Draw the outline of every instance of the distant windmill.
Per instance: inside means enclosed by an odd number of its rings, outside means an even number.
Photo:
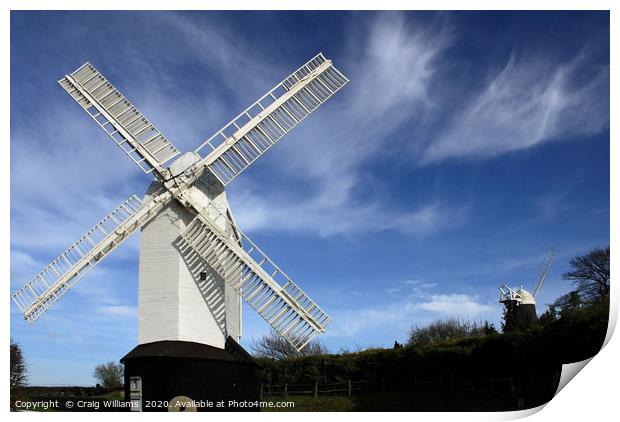
[[[499,302],[505,304],[506,316],[506,324],[509,328],[521,328],[532,324],[537,320],[536,305],[535,299],[539,292],[552,264],[555,254],[555,249],[548,249],[540,274],[534,288],[533,294],[526,290],[522,286],[517,290],[505,285],[499,286],[500,295]]]
[[[331,319],[254,243],[236,226],[226,198],[225,187],[251,164],[345,85],[348,81],[323,54],[318,54],[286,78],[208,139],[193,152],[187,152],[166,168],[163,164],[179,154],[178,149],[108,81],[88,62],[61,80],[60,84],[123,151],[147,174],[152,172],[155,177],[143,201],[134,195],[121,204],[12,296],[27,321],[34,322],[98,263],[137,230],[141,228],[139,283],[139,345],[167,342],[160,350],[148,349],[152,355],[189,353],[187,349],[176,344],[173,353],[169,342],[190,342],[225,350],[238,358],[245,352],[229,343],[239,341],[241,334],[241,297],[296,349],[300,350],[317,335],[324,332]],[[136,349],[123,359],[127,362],[138,355]],[[203,352],[228,359],[217,351]],[[132,386],[147,382],[132,378]],[[208,146],[204,157],[197,153]]]

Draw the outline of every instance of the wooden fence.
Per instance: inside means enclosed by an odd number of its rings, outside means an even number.
[[[511,394],[526,393],[541,393],[553,391],[557,388],[560,374],[558,373],[548,376],[512,377],[494,378],[479,380],[474,380],[443,372],[435,374],[421,374],[415,373],[409,376],[396,378],[379,378],[364,380],[349,380],[337,383],[322,383],[318,382],[307,384],[261,384],[261,397],[297,395],[306,395],[315,397],[333,395],[351,396],[371,392],[380,392],[409,390],[414,391],[421,388],[427,388],[434,386],[445,388],[452,392],[456,391],[490,393],[507,393]]]

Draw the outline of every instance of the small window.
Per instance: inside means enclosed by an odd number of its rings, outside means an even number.
[[[130,379],[130,392],[135,393],[141,393],[142,391],[142,382],[141,377],[137,376],[131,376]]]
[[[200,272],[200,273],[199,277],[200,281],[206,281],[207,279],[207,273],[205,272]]]

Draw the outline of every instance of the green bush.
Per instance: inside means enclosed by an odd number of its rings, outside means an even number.
[[[396,379],[426,373],[446,372],[471,378],[496,376],[526,376],[558,372],[562,364],[585,359],[594,355],[599,351],[606,333],[609,309],[608,302],[603,301],[597,304],[575,309],[545,326],[535,325],[523,331],[500,334],[480,334],[464,338],[453,338],[443,341],[433,342],[418,346],[413,345],[392,349],[371,349],[353,353],[329,354],[315,356],[297,357],[279,360],[260,358],[259,362],[263,367],[263,382],[274,384],[309,384],[318,381],[322,383],[334,383],[349,380]]]

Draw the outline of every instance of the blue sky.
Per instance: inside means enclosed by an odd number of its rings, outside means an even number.
[[[450,316],[499,323],[498,284],[532,286],[548,246],[557,249],[557,259],[538,298],[539,310],[571,287],[560,278],[572,256],[609,242],[609,17],[608,13],[554,12],[367,13],[363,12],[195,12],[187,13],[91,12],[85,13],[13,12],[11,18],[11,290],[20,287],[119,203],[134,193],[142,196],[151,180],[133,165],[55,82],[89,59],[183,151],[191,150],[297,67],[322,50],[352,82],[228,187],[228,197],[238,223],[335,320],[322,339],[331,351],[404,342],[409,327]],[[96,363],[119,359],[137,343],[138,234],[94,270],[32,327],[23,322],[15,306],[11,307],[11,335],[24,346],[33,384],[93,384],[92,371]],[[243,346],[265,333],[269,327],[250,309],[245,309]]]

